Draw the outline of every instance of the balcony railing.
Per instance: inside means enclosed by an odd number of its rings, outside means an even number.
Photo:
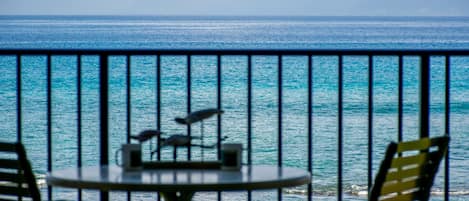
[[[21,141],[30,146],[28,154],[35,156],[41,151],[45,151],[45,164],[34,159],[32,163],[36,170],[43,173],[58,167],[114,163],[111,155],[119,143],[130,142],[130,135],[147,128],[185,133],[190,136],[199,131],[194,126],[178,127],[170,123],[175,114],[184,114],[206,107],[213,107],[225,110],[226,114],[217,116],[208,126],[217,145],[215,151],[207,153],[207,158],[218,159],[222,136],[230,135],[228,140],[242,141],[246,148],[244,162],[248,164],[273,163],[280,166],[293,165],[304,168],[313,173],[313,182],[318,175],[314,173],[316,164],[324,170],[323,163],[314,156],[333,150],[334,158],[330,168],[335,169],[335,195],[337,200],[344,200],[344,180],[348,180],[344,173],[350,165],[347,157],[356,153],[347,154],[346,147],[350,126],[358,123],[350,121],[346,118],[358,111],[366,115],[358,115],[361,123],[366,123],[360,128],[363,139],[356,141],[366,145],[366,153],[357,153],[366,158],[364,183],[370,187],[386,144],[392,139],[403,141],[405,130],[418,131],[417,137],[425,137],[433,133],[450,135],[450,74],[452,58],[469,57],[469,50],[40,50],[0,50],[0,65],[4,74],[1,79],[8,87],[4,89],[3,114],[9,117],[3,121],[3,131],[12,140]],[[443,124],[443,131],[433,132],[430,110],[433,105],[430,84],[434,75],[442,76],[443,93],[438,93]],[[377,110],[392,110],[396,106],[395,127],[390,131],[383,131],[375,125],[379,115]],[[197,149],[189,147],[175,156],[159,151],[156,160],[201,160]],[[444,176],[442,187],[443,199],[450,200],[450,160],[448,156],[440,170]],[[335,136],[316,136],[315,126],[322,123],[323,115],[335,121],[331,127]],[[259,128],[275,132],[267,141],[276,143],[271,147],[260,143]],[[406,76],[417,78],[408,82],[413,86],[419,83],[416,92],[409,95],[419,100],[406,100]],[[304,188],[304,199],[311,200],[317,195],[314,182]],[[380,95],[389,86],[397,92],[390,100]],[[359,79],[347,71],[349,65],[360,66]],[[292,122],[291,118],[305,122],[299,122],[302,126],[289,129]],[[55,194],[49,185],[46,197],[51,201]],[[350,83],[360,85],[358,92],[348,89]],[[282,200],[285,192],[279,189],[275,199]],[[101,192],[100,197],[104,200],[109,199],[109,193]],[[209,90],[211,95],[201,98],[201,92]],[[378,85],[388,79],[396,80],[383,86]],[[357,101],[349,101],[350,93],[358,97]],[[82,191],[77,191],[77,200],[83,200]],[[408,125],[406,115],[416,117]],[[252,200],[253,192],[247,192],[246,199]],[[223,200],[222,192],[217,192],[217,200]],[[67,133],[73,138],[61,137],[61,133]],[[138,71],[146,66],[151,66],[150,70]],[[99,160],[89,156],[96,152]],[[294,116],[289,110],[293,107],[296,111]],[[301,143],[289,143],[289,139]],[[30,112],[43,109],[39,113]],[[290,106],[297,103],[301,106]]]

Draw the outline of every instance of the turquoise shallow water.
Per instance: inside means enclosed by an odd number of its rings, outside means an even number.
[[[123,48],[181,49],[218,48],[228,49],[257,48],[317,48],[444,49],[469,49],[469,20],[465,18],[349,18],[342,17],[322,18],[206,18],[174,17],[4,17],[0,18],[0,48]],[[337,164],[337,57],[314,56],[313,60],[314,70],[313,80],[314,86],[313,122],[314,126],[313,165],[314,197],[332,201],[335,197]],[[366,191],[367,145],[367,57],[345,56],[344,61],[344,189],[348,200],[363,200]],[[307,57],[283,57],[283,156],[285,165],[307,168],[307,137]],[[53,134],[53,169],[76,165],[76,56],[54,56],[52,60]],[[277,57],[255,56],[253,60],[253,164],[277,164]],[[46,171],[46,61],[44,56],[24,56],[22,60],[23,86],[23,138],[37,174],[42,178]],[[469,57],[451,57],[451,82],[451,200],[466,200],[469,192],[467,147],[469,102]],[[387,142],[397,139],[397,57],[381,57],[374,57],[374,145],[373,166],[377,168]],[[247,109],[247,58],[240,56],[224,56],[222,60],[223,134],[229,137],[227,141],[246,143],[247,133],[246,113]],[[156,57],[146,56],[131,57],[132,115],[131,134],[150,128],[156,128],[155,89]],[[174,116],[183,116],[187,108],[185,57],[166,56],[161,59],[162,93],[162,130],[168,134],[186,133],[186,128],[173,123]],[[98,58],[94,56],[84,56],[82,60],[83,74],[83,165],[92,165],[99,163],[98,152]],[[0,56],[0,140],[16,140],[16,81],[15,56]],[[125,139],[126,132],[125,117],[125,57],[114,56],[110,59],[111,155]],[[216,57],[194,55],[192,59],[192,110],[216,106]],[[404,139],[417,139],[418,95],[418,58],[410,56],[404,58]],[[431,105],[431,135],[443,135],[444,117],[444,57],[432,57]],[[284,200],[305,200],[304,187],[285,190]],[[205,122],[206,143],[215,142],[216,125],[215,118]],[[255,192],[252,200],[269,200],[277,197],[275,192]],[[441,200],[442,177],[441,172],[435,184],[433,200]],[[245,197],[245,193],[227,193],[226,200],[237,200]],[[57,197],[68,197],[75,193],[60,189],[54,192]],[[215,194],[201,193],[195,198],[202,200],[214,198]],[[216,159],[215,151],[205,151],[205,159]],[[136,194],[137,199],[148,200],[156,195]],[[95,199],[98,193],[86,191],[85,199]],[[164,149],[163,160],[173,157],[169,149]],[[200,159],[200,150],[193,149],[192,159]],[[193,126],[192,135],[199,135],[199,126]],[[185,160],[186,153],[181,149],[178,159]],[[118,200],[121,194],[113,193],[112,198]],[[149,157],[147,145],[143,157]]]

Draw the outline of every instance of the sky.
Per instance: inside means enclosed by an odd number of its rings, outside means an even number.
[[[469,0],[0,0],[0,15],[158,15],[197,15],[210,16],[217,15],[240,16],[469,16]]]

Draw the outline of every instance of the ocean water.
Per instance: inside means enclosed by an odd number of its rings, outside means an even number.
[[[338,49],[469,49],[469,17],[201,17],[163,17],[35,16],[0,16],[0,48],[87,49]],[[321,200],[336,200],[337,152],[337,57],[313,56],[313,92],[313,198]],[[346,200],[365,200],[367,184],[367,111],[368,57],[346,56],[344,62],[344,190]],[[76,108],[76,56],[53,56],[52,61],[52,113],[53,169],[75,166],[77,158],[76,147],[77,135]],[[307,58],[285,56],[283,60],[283,165],[307,168]],[[22,56],[23,112],[23,140],[40,183],[44,183],[44,176],[47,171],[46,142],[47,138],[46,95],[46,57]],[[277,57],[253,56],[253,131],[253,164],[277,164]],[[469,108],[469,57],[451,57],[451,111],[450,190],[451,200],[469,200],[468,118]],[[374,115],[373,176],[378,167],[387,143],[397,139],[397,56],[378,56],[374,58]],[[228,137],[227,142],[247,142],[247,58],[243,56],[222,56],[222,106],[225,111],[222,122],[222,134]],[[156,128],[156,56],[132,56],[131,61],[131,133],[135,134],[143,130]],[[187,107],[185,57],[163,56],[161,60],[162,131],[168,134],[185,134],[186,128],[173,123],[174,116],[184,116]],[[98,86],[99,58],[85,54],[82,58],[83,165],[95,165],[99,163]],[[125,56],[112,56],[110,60],[110,157],[125,140],[126,132]],[[0,57],[0,139],[10,141],[16,140],[16,57],[7,55]],[[191,60],[192,70],[191,106],[193,111],[216,106],[216,56],[193,56]],[[407,55],[404,59],[404,140],[418,138],[418,70],[419,58]],[[444,57],[431,57],[431,136],[444,135]],[[305,200],[305,186],[284,190],[283,200]],[[205,121],[205,143],[214,143],[216,134],[216,119]],[[440,170],[433,189],[432,200],[442,200],[443,176]],[[276,191],[254,191],[253,200],[276,200]],[[54,198],[76,198],[76,193],[72,190],[54,188]],[[238,200],[247,198],[244,192],[223,192],[223,200]],[[194,200],[216,200],[216,193],[197,193]],[[155,200],[156,194],[134,193],[135,200]],[[95,200],[99,194],[95,191],[84,191],[84,200]],[[216,159],[216,150],[206,150],[204,159]],[[171,149],[163,149],[162,160],[171,160]],[[194,148],[191,153],[194,160],[201,159],[200,149]],[[177,160],[186,160],[187,151],[180,149]],[[114,192],[110,194],[113,200],[123,199],[122,193]],[[192,129],[192,135],[200,135],[200,128],[196,124]],[[144,158],[149,158],[150,144],[145,144]],[[42,196],[47,195],[46,188],[42,185]]]

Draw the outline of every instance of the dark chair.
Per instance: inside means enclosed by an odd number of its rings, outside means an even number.
[[[41,199],[40,193],[30,164],[27,158],[25,150],[21,143],[14,143],[0,142],[0,200],[20,200],[20,198],[29,198],[34,201],[40,201]]]
[[[428,200],[430,196],[430,191],[434,181],[434,178],[438,170],[440,162],[445,155],[448,147],[449,137],[443,136],[444,137],[424,138],[418,140],[398,143],[393,142],[388,145],[385,157],[376,176],[374,184],[370,192],[369,197],[369,201],[386,201],[397,200],[401,201],[412,200]]]

